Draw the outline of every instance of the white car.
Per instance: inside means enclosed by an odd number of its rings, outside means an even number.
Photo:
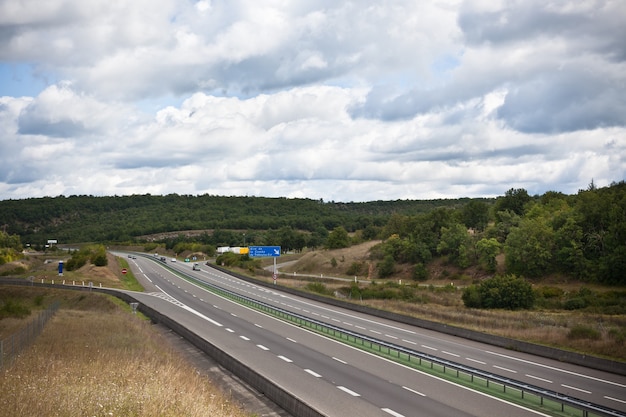
[[[176,262],[176,258],[172,258],[171,261],[172,262]]]

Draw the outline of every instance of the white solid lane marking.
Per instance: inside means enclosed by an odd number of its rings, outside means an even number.
[[[426,395],[422,393],[405,386],[402,387],[402,388],[415,394],[425,397]]]
[[[395,417],[404,417],[404,415],[396,412],[388,408],[382,408],[382,412],[383,411]]]
[[[591,394],[591,392],[590,391],[575,387],[563,384],[561,384],[562,387],[572,389],[581,392],[589,394]]]
[[[321,375],[309,369],[304,369],[304,371],[317,378],[321,378]]]
[[[337,388],[355,397],[359,397],[361,395],[345,387],[341,386],[337,386]]]
[[[535,376],[528,374],[526,374],[526,377],[532,378],[538,380],[549,383],[553,383],[553,381],[546,379]]]
[[[493,365],[493,367],[504,371],[514,373],[518,373],[516,372],[518,371],[507,368],[495,365]]]
[[[620,399],[615,398],[607,396],[604,396],[604,398],[615,401],[626,404],[626,400]]]

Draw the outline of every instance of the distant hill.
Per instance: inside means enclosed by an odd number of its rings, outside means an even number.
[[[205,195],[196,196],[172,194],[163,196],[146,194],[142,195],[98,197],[94,196],[63,196],[0,201],[0,227],[9,234],[19,235],[22,243],[45,244],[48,239],[55,239],[60,243],[93,242],[123,242],[135,240],[138,236],[189,230],[211,230],[220,229],[243,230],[266,230],[284,227],[313,232],[322,228],[329,231],[340,225],[350,231],[362,229],[369,225],[384,226],[392,214],[413,215],[427,212],[438,207],[460,207],[473,199],[379,201],[360,203],[325,202],[321,200],[254,197],[232,197]],[[495,199],[477,199],[492,203]]]

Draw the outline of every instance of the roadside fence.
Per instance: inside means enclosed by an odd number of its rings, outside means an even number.
[[[59,308],[59,302],[55,302],[45,310],[39,312],[37,316],[33,319],[24,327],[17,332],[1,340],[0,341],[0,370],[11,365],[21,351],[32,344],[35,339],[42,331],[47,322]]]

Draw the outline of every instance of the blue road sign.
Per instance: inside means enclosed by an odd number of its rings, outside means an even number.
[[[249,257],[276,257],[280,256],[281,250],[281,246],[249,246]]]

